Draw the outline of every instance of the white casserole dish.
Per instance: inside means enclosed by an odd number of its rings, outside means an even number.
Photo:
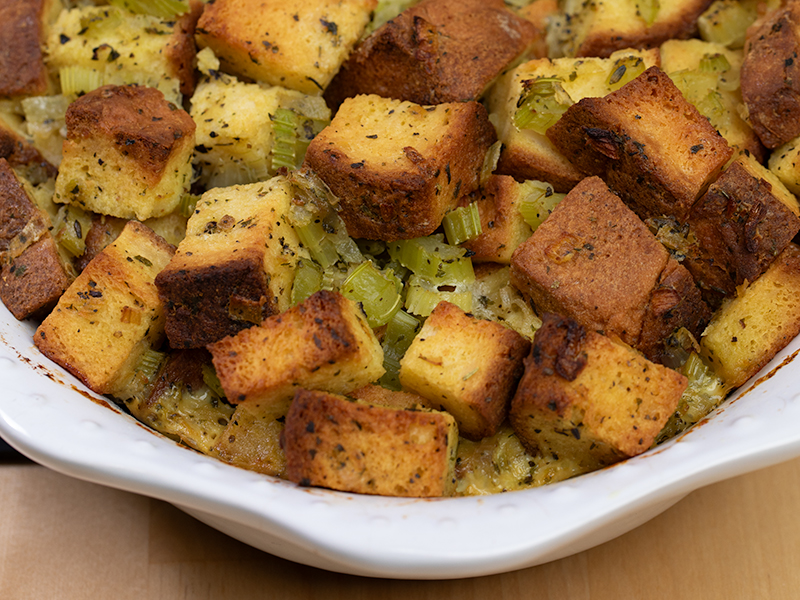
[[[792,360],[800,350],[800,339],[795,339],[765,369],[706,420],[686,434],[640,456],[601,471],[547,487],[491,496],[430,500],[372,497],[306,488],[230,466],[179,445],[140,424],[43,357],[32,344],[33,323],[19,323],[0,306],[0,435],[31,459],[67,475],[168,501],[213,527],[255,547],[290,560],[337,572],[378,577],[433,579],[483,576],[536,565],[576,553],[614,538],[651,519],[696,488],[800,455],[800,373]]]

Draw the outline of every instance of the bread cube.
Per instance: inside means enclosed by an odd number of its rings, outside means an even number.
[[[752,128],[741,116],[742,98],[739,82],[743,56],[741,50],[731,50],[719,44],[692,39],[688,40],[669,40],[660,46],[661,69],[667,73],[683,94],[727,141],[730,146],[743,150],[747,150],[761,159],[766,158],[766,151]],[[710,60],[728,64],[729,68],[723,70],[712,62],[712,69],[702,64]]]
[[[282,314],[270,317],[260,324],[209,345],[216,371],[229,402],[260,406],[273,405],[290,399],[297,388],[320,389],[337,393],[346,393],[375,381],[384,373],[382,348],[358,305],[336,292],[320,291]]]
[[[48,92],[49,80],[42,50],[46,35],[46,30],[55,14],[61,7],[57,0],[5,0],[0,6],[0,36],[6,48],[0,54],[0,97],[30,96],[41,95]]]
[[[507,8],[502,0],[423,0],[379,28],[357,46],[325,92],[326,101],[335,108],[346,98],[362,94],[372,94],[426,105],[479,99],[499,74],[531,45],[537,32],[536,27]]]
[[[345,100],[330,125],[314,138],[306,152],[305,165],[316,173],[340,200],[339,213],[352,237],[388,241],[426,236],[438,228],[445,213],[456,207],[460,197],[477,189],[486,152],[497,138],[484,107],[476,102],[442,104],[430,107],[368,95]]]
[[[380,385],[369,384],[348,393],[348,397],[363,401],[368,403],[400,409],[408,409],[431,408],[430,402],[421,396],[412,393],[401,391],[394,391],[380,386]]]
[[[786,188],[796,195],[800,194],[800,137],[793,139],[774,150],[770,155],[768,161],[768,165],[770,170],[783,184]]]
[[[478,439],[494,434],[506,417],[508,405],[522,372],[522,362],[530,347],[530,342],[522,336],[498,323],[478,319],[447,302],[440,302],[431,314],[401,360],[400,381],[404,389],[423,396],[435,407],[439,407],[453,415],[458,423],[460,434],[469,439]]]
[[[579,0],[565,3],[564,12],[551,26],[550,36],[557,41],[551,48],[551,56],[596,56],[605,57],[617,50],[627,48],[644,48],[655,47],[671,38],[689,38],[697,33],[697,19],[711,4],[713,0],[677,0],[670,2],[655,2],[645,3],[634,0]]]
[[[164,311],[154,284],[155,275],[169,262],[174,249],[141,223],[130,221],[118,239],[96,257],[62,295],[56,307],[35,332],[34,342],[43,354],[67,370],[95,392],[112,395],[121,391],[128,385],[141,358],[147,350],[159,347],[164,337]]]
[[[63,156],[56,184],[56,202],[75,204],[93,212],[129,219],[141,220],[165,215],[175,210],[190,186],[192,174],[191,163],[195,137],[195,124],[189,115],[166,101],[160,91],[152,88],[133,86],[104,86],[83,96],[71,104],[66,115],[67,137],[63,147]]]
[[[297,116],[301,135],[298,141],[307,143],[330,119],[330,112],[322,98],[279,87],[269,87],[263,84],[241,82],[232,77],[219,75],[202,80],[192,98],[191,116],[197,125],[194,163],[199,183],[207,188],[253,183],[276,175],[277,167],[273,166],[275,135],[273,121],[278,109],[291,109]]]
[[[473,253],[471,257],[473,262],[492,262],[509,264],[514,250],[529,237],[532,231],[520,213],[519,206],[525,198],[525,188],[509,176],[492,175],[481,189],[461,198],[459,202],[460,206],[467,206],[473,202],[477,202],[482,231],[480,235],[461,244],[461,246]]]
[[[286,419],[285,448],[287,459],[286,477],[303,486],[319,486],[348,492],[409,497],[434,497],[450,495],[454,487],[454,467],[458,436],[457,427],[451,416],[442,412],[397,409],[354,401],[334,394],[316,391],[298,390]]]
[[[376,6],[376,0],[299,0],[290,4],[277,0],[217,0],[207,5],[197,27],[197,40],[199,47],[210,47],[219,58],[224,68],[235,74],[273,85],[297,90],[309,94],[320,94],[327,86],[361,35],[371,18],[371,12]]]
[[[738,388],[763,367],[800,332],[800,247],[790,244],[760,278],[741,290],[735,298],[726,301],[716,313],[701,338],[701,355],[730,388]]]
[[[173,348],[200,347],[262,322],[265,318],[288,309],[296,264],[305,253],[293,228],[286,220],[292,199],[292,187],[284,177],[276,177],[266,182],[208,190],[198,201],[195,212],[188,221],[186,234],[174,257],[156,279],[156,285],[166,305],[167,315],[166,332]]]
[[[28,318],[42,318],[53,308],[74,277],[74,272],[67,260],[61,257],[55,242],[49,230],[51,225],[49,216],[39,208],[29,189],[16,175],[6,160],[0,157],[0,298],[15,318],[20,320]]]
[[[56,177],[57,170],[30,141],[16,132],[12,126],[0,116],[0,159],[5,159],[12,168],[26,167],[31,166],[37,168],[48,177]]]
[[[555,312],[572,318],[588,330],[619,338],[625,343],[641,350],[654,359],[658,359],[663,349],[663,339],[682,326],[698,336],[710,314],[686,270],[669,257],[668,252],[636,216],[598,177],[586,178],[560,202],[553,212],[515,252],[511,264],[511,281],[535,306],[540,315],[544,312]]]
[[[737,286],[756,280],[788,245],[800,229],[800,208],[796,199],[779,180],[751,156],[742,153],[721,175],[694,207],[688,218],[689,232],[693,242],[684,264],[694,277],[710,304],[718,307],[723,298],[735,296]]]
[[[800,0],[787,0],[776,10],[754,24],[748,31],[741,70],[741,90],[751,126],[767,148],[774,149],[800,135],[800,64],[796,58],[800,49]]]
[[[280,442],[284,429],[285,418],[289,408],[289,400],[272,405],[252,405],[248,403],[239,404],[210,453],[217,458],[233,465],[267,475],[285,477],[286,456]]]
[[[170,102],[180,105],[184,96],[190,96],[194,88],[195,80],[194,63],[196,50],[193,37],[195,25],[203,6],[201,2],[191,1],[189,12],[176,19],[168,20],[145,14],[134,14],[115,6],[84,6],[62,11],[48,35],[47,42],[48,65],[55,71],[65,68],[76,68],[92,72],[104,85],[138,84],[159,89]]]
[[[641,453],[650,448],[656,437],[676,408],[687,383],[686,377],[670,369],[650,362],[633,350],[593,331],[588,330],[573,320],[552,314],[545,314],[542,327],[537,333],[531,353],[525,360],[525,372],[512,402],[509,418],[515,432],[529,452],[538,452],[577,462],[580,472],[590,471]]]
[[[649,67],[659,64],[659,52],[655,49],[646,51],[622,50],[605,59],[597,58],[587,58],[579,60],[568,58],[551,59],[543,58],[529,61],[511,70],[501,77],[488,96],[488,105],[503,145],[503,149],[496,170],[498,174],[510,175],[521,181],[528,179],[548,181],[558,192],[567,192],[583,178],[583,174],[554,145],[544,134],[529,126],[521,127],[517,126],[517,113],[529,96],[531,85],[539,79],[548,80],[554,77],[570,104],[587,97],[601,97],[607,95],[624,79]]]
[[[144,397],[133,396],[124,401],[133,416],[150,427],[203,453],[208,453],[221,437],[234,413],[234,408],[221,400],[205,383],[203,377],[203,366],[210,363],[210,356],[205,350],[180,350],[169,353],[156,376],[151,392]]]
[[[568,109],[557,123],[547,131],[548,138],[581,171],[590,175],[599,175],[642,217],[670,215],[683,222],[694,203],[716,177],[733,153],[725,140],[693,106],[687,102],[666,74],[656,67],[652,67],[635,79],[603,98],[585,98]]]

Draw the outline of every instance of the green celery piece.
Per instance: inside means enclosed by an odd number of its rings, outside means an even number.
[[[189,4],[188,0],[109,0],[109,4],[129,11],[138,14],[148,14],[163,19],[172,19],[189,11]]]
[[[322,288],[323,282],[323,273],[321,268],[314,262],[306,259],[300,259],[296,268],[294,281],[291,294],[291,304],[295,305],[303,301]]]
[[[471,312],[472,308],[473,295],[470,287],[466,285],[450,286],[438,286],[429,279],[418,275],[412,275],[409,279],[406,286],[407,292],[405,304],[406,311],[424,317],[428,317],[439,302],[446,301],[454,304],[466,312]],[[442,287],[454,289],[438,289]]]
[[[77,65],[70,65],[59,69],[59,78],[63,95],[75,95],[88,93],[102,86],[104,79],[103,73],[94,69],[88,67]]]
[[[375,328],[385,325],[402,306],[402,297],[398,290],[396,278],[386,275],[376,268],[372,261],[366,260],[355,268],[342,285],[341,292],[344,296],[356,302],[360,303],[366,315],[370,327]]]
[[[443,238],[440,234],[421,238],[391,242],[387,245],[390,257],[418,275],[428,278],[439,285],[446,284],[470,284],[475,281],[474,272],[471,259],[465,256],[466,252],[464,249],[444,243]]]
[[[477,203],[474,202],[465,207],[459,207],[447,213],[442,222],[448,242],[452,245],[457,245],[481,235],[482,229]]]
[[[657,18],[661,8],[659,0],[637,0],[636,3],[637,12],[642,19],[644,20],[648,27],[654,24]]]
[[[399,379],[400,362],[411,344],[420,327],[420,321],[400,308],[392,317],[387,324],[382,343],[384,354],[384,367],[387,371],[378,382],[383,386],[395,390],[401,390]]]
[[[514,118],[514,124],[519,130],[532,129],[543,136],[549,128],[556,123],[573,102],[561,86],[561,79],[557,77],[542,78],[523,81],[523,94],[518,103]]]
[[[559,193],[555,193],[551,185],[544,182],[533,180],[529,180],[522,184],[521,192],[525,195],[519,206],[519,211],[528,225],[534,230],[549,216],[557,205],[565,196],[565,194]]]
[[[333,243],[326,234],[320,219],[315,219],[304,226],[295,227],[295,230],[304,246],[308,249],[313,259],[323,267],[323,269],[330,267],[338,261],[339,255]]]

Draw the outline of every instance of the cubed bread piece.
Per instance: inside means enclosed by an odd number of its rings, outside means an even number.
[[[47,46],[48,66],[54,70],[72,67],[93,71],[102,83],[119,85],[132,83],[158,88],[169,101],[180,105],[184,95],[191,96],[195,81],[195,59],[194,28],[204,4],[194,0],[190,4],[190,11],[176,19],[168,20],[145,14],[134,14],[115,6],[84,6],[62,11],[48,35]]]
[[[288,309],[296,264],[305,253],[294,230],[287,220],[293,193],[290,183],[283,177],[276,177],[266,182],[208,190],[198,201],[195,212],[188,221],[186,234],[174,257],[156,279],[156,285],[166,305],[167,317],[166,332],[173,348],[200,347],[262,322],[265,318]]]
[[[92,261],[63,294],[56,307],[35,332],[34,342],[43,354],[60,365],[97,393],[114,394],[127,387],[140,359],[147,350],[159,347],[164,337],[164,311],[154,284],[155,276],[169,261],[174,249],[141,223],[130,221],[121,235]]]
[[[482,105],[475,102],[441,104],[429,107],[368,95],[345,100],[330,125],[314,138],[306,152],[305,165],[315,172],[340,200],[339,213],[352,237],[387,241],[427,236],[438,228],[445,213],[456,207],[460,197],[477,189],[486,152],[496,139],[495,132]]]
[[[553,212],[515,252],[511,265],[511,280],[534,304],[538,312],[554,312],[571,317],[587,329],[615,337],[657,359],[661,351],[659,344],[654,348],[654,340],[662,340],[675,329],[684,326],[697,336],[708,316],[708,310],[684,268],[677,264],[644,224],[598,177],[586,178],[560,202]]]
[[[35,200],[4,158],[0,158],[0,298],[12,314],[19,320],[44,317],[55,305],[74,277],[74,272],[65,260],[61,258],[54,240],[49,230],[50,218],[36,204]]]
[[[687,102],[666,74],[656,67],[652,67],[616,91],[602,98],[586,98],[571,106],[547,132],[548,139],[579,169],[589,175],[598,175],[642,216],[670,215],[683,222],[694,203],[716,177],[733,152],[725,140],[695,108]]]
[[[774,150],[769,156],[768,165],[771,172],[775,174],[778,178],[792,193],[796,195],[800,194],[800,137],[793,139]]]
[[[472,253],[472,262],[493,262],[509,264],[514,250],[529,237],[532,231],[520,213],[519,207],[526,195],[524,187],[509,176],[492,175],[481,189],[461,198],[459,204],[464,207],[476,201],[479,212],[482,232],[479,236],[460,244]]]
[[[788,245],[800,229],[800,208],[796,199],[779,180],[751,156],[743,154],[732,162],[696,204],[689,216],[688,223],[691,242],[684,264],[691,273],[710,304],[716,308],[724,298],[734,296],[738,285],[756,280]]]
[[[207,5],[197,27],[197,42],[200,47],[210,47],[219,58],[224,68],[232,73],[270,84],[297,90],[309,94],[320,94],[328,85],[365,29],[377,4],[377,0],[298,0],[290,4],[277,0],[217,0]]]
[[[294,112],[298,121],[299,141],[308,142],[330,119],[330,111],[321,98],[280,87],[271,87],[261,84],[239,82],[234,77],[219,75],[202,80],[192,97],[191,115],[197,125],[194,163],[198,183],[209,188],[251,183],[267,179],[276,173],[278,167],[273,165],[275,136],[273,122],[279,109],[288,109]]]
[[[57,170],[30,141],[22,136],[8,123],[0,115],[0,159],[5,159],[12,168],[31,166],[38,166],[42,173],[50,177],[56,177]]]
[[[561,458],[577,462],[582,472],[590,471],[641,453],[648,449],[676,408],[687,383],[686,377],[670,369],[650,362],[633,350],[593,331],[588,331],[573,320],[552,314],[545,314],[543,327],[537,333],[530,355],[525,359],[525,372],[511,405],[509,419],[522,444],[531,452],[551,453]]]
[[[48,76],[42,50],[46,35],[46,28],[55,12],[62,8],[57,0],[5,0],[0,6],[0,39],[5,47],[0,51],[0,97],[29,96],[42,95],[48,92]]]
[[[551,59],[543,58],[529,61],[504,74],[489,94],[488,105],[504,147],[495,172],[513,176],[520,181],[530,179],[548,181],[558,192],[567,192],[583,178],[583,174],[570,162],[569,158],[562,155],[547,137],[530,126],[521,127],[517,126],[517,115],[529,97],[534,83],[538,80],[555,80],[565,95],[564,100],[568,105],[587,97],[601,97],[607,95],[633,74],[640,73],[649,67],[660,64],[658,50],[622,50],[605,59],[597,58],[574,59],[568,58]]]
[[[417,394],[401,391],[396,391],[385,388],[378,385],[370,384],[347,393],[349,397],[369,403],[384,406],[400,409],[406,409],[431,408],[430,402]]]
[[[749,151],[762,159],[766,157],[766,151],[752,128],[741,116],[742,98],[739,82],[743,56],[741,50],[731,50],[719,44],[693,39],[689,40],[669,40],[660,46],[661,69],[667,73],[683,94],[727,141],[730,146]]]
[[[138,86],[104,86],[83,96],[71,104],[66,114],[67,138],[63,146],[63,156],[56,184],[56,201],[78,205],[93,212],[124,218],[141,220],[166,215],[178,207],[182,197],[189,189],[192,176],[192,159],[195,137],[195,123],[186,112],[167,102],[157,89]]]
[[[782,6],[754,24],[748,31],[741,71],[741,90],[751,126],[767,148],[773,149],[800,135],[800,63],[797,59],[800,48],[800,0],[787,0]]]
[[[706,329],[701,340],[701,354],[730,388],[738,388],[763,367],[800,332],[800,248],[794,244],[790,244],[762,276],[745,288],[741,289],[736,297],[723,303]]]
[[[458,436],[456,423],[449,414],[435,411],[406,410],[367,404],[325,392],[298,390],[287,415],[284,436],[287,461],[286,477],[290,480],[305,486],[317,486],[357,493],[411,497],[436,497],[450,495],[454,487],[454,467]]]
[[[281,444],[281,439],[284,429],[285,418],[289,408],[289,400],[272,405],[253,405],[246,403],[237,406],[224,431],[211,450],[212,455],[230,464],[271,476],[285,477],[286,456]]]
[[[619,49],[656,47],[670,38],[689,38],[697,33],[697,19],[711,4],[713,0],[676,0],[669,2],[641,2],[637,0],[573,0],[565,2],[564,14],[560,15],[551,26],[550,37],[554,42],[551,48],[551,56],[607,56]]]
[[[134,396],[125,400],[126,406],[134,417],[168,437],[176,438],[185,444],[203,453],[208,453],[221,437],[234,412],[234,408],[221,400],[204,382],[203,373],[204,364],[210,365],[210,355],[204,350],[177,350],[169,353],[158,372],[152,390],[144,397]]]
[[[384,373],[382,348],[368,324],[359,306],[337,292],[320,291],[282,314],[270,317],[260,324],[209,345],[216,371],[229,402],[256,405],[276,404],[291,398],[297,388],[320,389],[337,393],[346,393],[375,381]]]
[[[376,30],[355,49],[326,90],[325,96],[330,106],[337,107],[347,98],[362,94],[372,94],[426,105],[479,99],[499,74],[531,45],[537,32],[536,27],[507,8],[502,0],[423,0]]]
[[[522,362],[530,347],[530,342],[522,336],[498,323],[478,319],[447,302],[440,302],[430,315],[401,360],[400,381],[404,389],[421,395],[435,407],[439,407],[453,415],[458,423],[460,434],[469,439],[478,439],[494,434],[506,417],[508,405],[522,372]]]

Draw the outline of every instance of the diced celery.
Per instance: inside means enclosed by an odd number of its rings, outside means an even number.
[[[477,203],[473,203],[465,207],[460,207],[447,213],[444,218],[442,223],[449,243],[453,245],[457,245],[481,235],[482,229]]]
[[[465,250],[456,246],[445,244],[441,235],[433,235],[428,237],[397,241],[388,243],[389,254],[392,258],[418,275],[431,279],[439,285],[444,284],[471,284],[475,279],[471,260],[465,256]]]
[[[397,283],[394,278],[386,275],[376,268],[371,261],[364,261],[352,271],[342,286],[341,293],[346,297],[361,304],[370,326],[376,328],[385,325],[400,308],[402,304],[402,299],[397,287]]]
[[[272,150],[272,169],[275,171],[282,167],[293,169],[297,167],[297,134],[298,116],[293,110],[284,108],[278,108],[274,115],[270,116],[272,123],[274,138]]]
[[[517,109],[514,116],[515,126],[519,129],[531,129],[542,135],[554,124],[559,120],[561,116],[573,103],[571,99],[561,86],[561,79],[557,77],[542,78],[523,81],[523,94],[517,104]]]
[[[401,309],[396,311],[387,324],[382,343],[384,354],[384,366],[386,372],[379,381],[381,385],[390,389],[401,390],[399,379],[400,362],[411,344],[420,326],[420,321]]]
[[[383,253],[386,249],[386,243],[379,240],[372,240],[360,239],[355,241],[362,254],[375,257]]]
[[[324,268],[330,267],[338,261],[339,255],[333,243],[327,236],[320,219],[316,219],[304,226],[294,227],[301,242],[308,250],[315,261],[316,261]]]
[[[725,55],[718,53],[713,54],[706,54],[700,59],[699,67],[701,71],[710,72],[715,72],[717,73],[729,70],[731,66]]]
[[[199,196],[189,193],[187,193],[182,196],[181,201],[179,207],[179,212],[183,217],[188,218],[192,216],[196,210],[196,206]]]
[[[525,194],[519,206],[519,211],[528,225],[534,230],[549,216],[557,205],[566,195],[562,193],[556,193],[551,185],[544,182],[534,180],[530,180],[523,183],[521,189],[521,194]]]
[[[498,140],[488,149],[484,157],[484,161],[481,169],[480,178],[480,185],[482,186],[486,184],[489,178],[495,170],[499,160],[503,146],[502,141]]]
[[[63,95],[76,95],[88,93],[102,86],[104,79],[103,73],[92,68],[79,65],[72,65],[63,67],[59,71],[59,78]]]
[[[646,66],[642,57],[630,56],[618,59],[614,64],[612,71],[608,78],[607,83],[610,91],[615,91],[634,79],[646,70]]]
[[[92,219],[91,215],[79,207],[70,205],[63,205],[58,212],[53,227],[53,235],[57,243],[67,251],[73,257],[81,256],[85,250],[85,239],[92,225]]]
[[[298,304],[306,299],[314,293],[322,289],[323,279],[323,271],[318,265],[311,261],[301,258],[297,265],[294,281],[291,294],[291,301],[292,305]]]
[[[405,307],[410,313],[425,317],[429,316],[438,303],[442,301],[447,301],[457,306],[466,312],[471,312],[473,295],[468,285],[439,285],[427,278],[412,274],[407,283],[407,292]]]
[[[738,0],[717,0],[699,17],[697,23],[700,34],[703,40],[719,44],[731,48],[740,48],[744,45],[747,29],[753,22],[757,18],[758,14],[755,2],[742,2]]]
[[[225,398],[226,396],[221,383],[212,364],[203,364],[201,369],[204,383],[211,389],[211,391],[221,398]]]
[[[189,5],[188,0],[108,0],[110,4],[137,14],[148,14],[163,19],[172,19],[189,11]]]

